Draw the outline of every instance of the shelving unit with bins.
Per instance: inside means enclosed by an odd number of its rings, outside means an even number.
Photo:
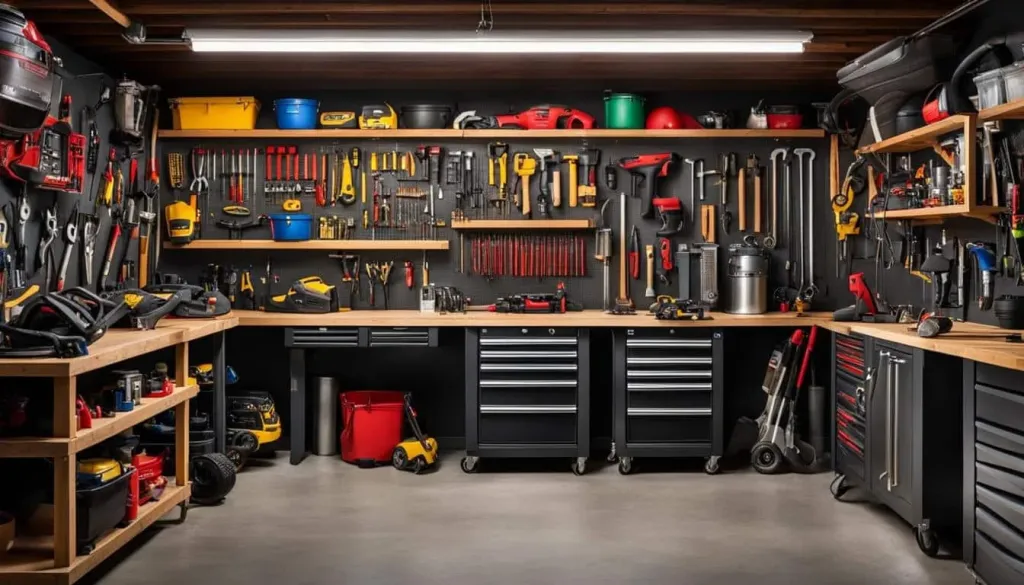
[[[964,140],[965,148],[962,158],[966,180],[964,187],[964,204],[925,208],[889,210],[877,212],[874,217],[886,220],[911,220],[921,222],[938,223],[952,217],[970,217],[987,221],[994,221],[995,216],[1005,210],[1000,207],[977,205],[975,195],[976,191],[974,181],[977,165],[977,146],[975,140]],[[954,115],[939,122],[893,137],[858,150],[858,154],[909,153],[932,149],[945,159],[947,155],[941,149],[939,142],[942,137],[955,132],[962,132],[967,136],[973,136],[979,119],[978,115],[970,114]]]
[[[198,386],[188,384],[189,342],[234,327],[238,319],[232,317],[179,323],[147,331],[111,330],[89,348],[89,354],[78,358],[22,358],[0,359],[0,378],[25,377],[48,377],[53,379],[53,437],[0,438],[0,458],[53,458],[54,519],[53,536],[17,537],[11,551],[0,555],[0,583],[7,585],[71,585],[176,506],[182,506],[182,520],[191,491],[189,477],[189,401],[198,394]],[[176,475],[159,498],[139,507],[138,517],[125,527],[117,528],[99,539],[89,555],[77,556],[76,489],[77,453],[169,409],[175,412],[175,453]],[[175,391],[168,397],[146,399],[132,411],[95,420],[91,429],[77,429],[76,405],[78,376],[171,346],[175,351]]]

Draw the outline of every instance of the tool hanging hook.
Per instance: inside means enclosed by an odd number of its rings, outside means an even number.
[[[480,19],[476,31],[477,33],[493,31],[494,21],[491,0],[482,0],[480,7]]]

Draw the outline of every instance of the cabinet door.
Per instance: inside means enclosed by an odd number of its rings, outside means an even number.
[[[892,398],[893,406],[892,421],[893,427],[891,433],[893,444],[892,449],[893,453],[891,467],[892,472],[890,492],[908,506],[912,503],[913,494],[913,449],[916,433],[914,427],[913,374],[912,357],[894,352],[891,357],[893,365],[892,384]]]
[[[869,402],[867,426],[869,430],[868,445],[870,456],[869,466],[871,491],[884,500],[889,491],[889,473],[892,467],[892,439],[891,435],[892,409],[893,365],[891,352],[883,349],[875,353],[873,357],[874,367],[871,378],[868,382]]]

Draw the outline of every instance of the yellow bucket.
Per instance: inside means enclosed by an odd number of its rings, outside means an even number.
[[[192,98],[173,98],[169,100],[173,115],[173,129],[178,130],[254,130],[261,105],[254,97],[194,97]]]

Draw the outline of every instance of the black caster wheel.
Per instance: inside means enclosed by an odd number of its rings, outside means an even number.
[[[711,456],[706,462],[704,468],[705,473],[709,475],[716,475],[720,473],[719,456]]]
[[[586,458],[577,458],[571,465],[572,473],[577,476],[583,476],[586,472]]]
[[[609,463],[615,463],[618,459],[615,442],[614,441],[611,445],[610,451],[605,460]]]
[[[466,456],[461,460],[460,465],[462,471],[468,474],[476,473],[478,471],[479,463],[479,459],[476,457],[470,456]]]
[[[631,457],[621,457],[618,462],[618,472],[622,475],[629,475],[633,471]]]
[[[765,474],[775,474],[779,472],[783,464],[783,455],[776,444],[764,441],[756,444],[752,450],[751,461],[752,466],[758,473]]]
[[[830,491],[833,497],[837,501],[842,501],[842,499],[852,486],[847,483],[845,475],[841,475],[835,478],[830,486]]]
[[[925,525],[917,525],[914,529],[916,540],[919,547],[922,552],[929,557],[933,558],[937,557],[939,550],[939,541],[937,533],[933,530]]]

